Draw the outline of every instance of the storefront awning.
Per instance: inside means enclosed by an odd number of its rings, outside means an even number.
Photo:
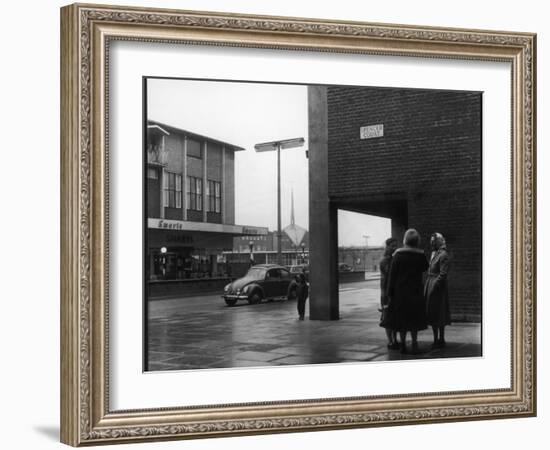
[[[228,234],[236,236],[264,235],[268,234],[268,227],[262,227],[242,225],[234,225],[200,222],[184,221],[153,218],[148,218],[148,228],[151,229],[170,230],[175,231],[192,231],[218,233]]]

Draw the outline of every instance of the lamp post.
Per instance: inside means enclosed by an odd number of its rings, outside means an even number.
[[[305,243],[303,242],[301,243],[302,255],[302,264],[305,264]]]
[[[281,189],[280,184],[281,180],[280,171],[280,152],[282,149],[286,149],[302,147],[305,141],[303,137],[289,139],[256,144],[254,148],[256,152],[277,151],[277,263],[282,266],[282,251],[281,242],[282,238],[281,219]]]
[[[165,247],[163,247],[160,249],[161,253],[161,267],[163,278],[167,277],[166,276],[166,256],[167,248]]]
[[[253,241],[249,241],[250,257],[250,266],[251,268],[254,264],[254,256],[253,252],[254,248],[254,244]]]

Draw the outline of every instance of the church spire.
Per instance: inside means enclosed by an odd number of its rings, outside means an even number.
[[[293,189],[291,189],[291,225],[295,225],[294,205]]]

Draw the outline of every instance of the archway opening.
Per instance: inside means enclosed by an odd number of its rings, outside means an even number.
[[[390,218],[353,211],[339,208],[337,212],[338,230],[338,303],[343,316],[365,313],[367,309],[375,308],[379,301],[379,282],[380,276],[379,265],[384,252],[385,240],[392,236],[392,222]]]

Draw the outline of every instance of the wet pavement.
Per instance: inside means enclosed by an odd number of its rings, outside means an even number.
[[[456,323],[446,328],[447,346],[443,349],[431,350],[432,334],[430,329],[419,333],[419,354],[402,354],[397,350],[387,350],[384,328],[379,327],[379,281],[375,279],[369,281],[340,285],[340,321],[309,321],[307,313],[304,321],[297,320],[296,302],[283,300],[250,305],[246,301],[229,308],[219,295],[153,300],[149,302],[148,345],[148,367],[149,371],[288,365],[429,358],[472,357],[481,356],[481,326],[477,323]]]

